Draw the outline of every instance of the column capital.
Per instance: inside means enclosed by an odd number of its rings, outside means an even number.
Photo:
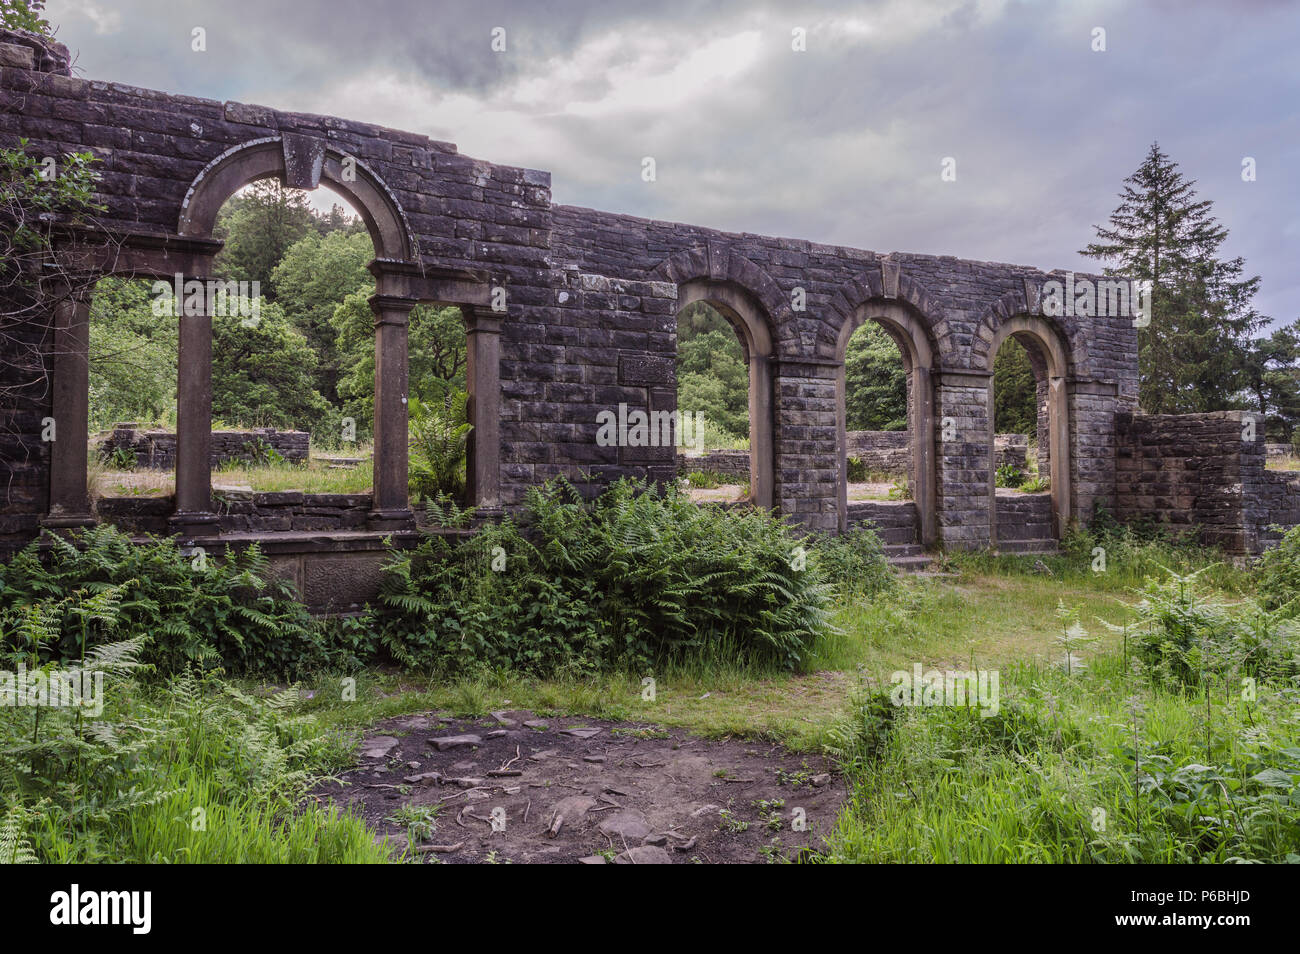
[[[482,305],[461,305],[460,309],[466,324],[467,334],[500,334],[502,330],[502,321],[507,313],[503,311],[495,311],[491,307]]]
[[[376,326],[387,324],[405,326],[408,322],[409,312],[420,302],[415,299],[390,295],[374,294],[369,297],[368,302],[376,318]]]

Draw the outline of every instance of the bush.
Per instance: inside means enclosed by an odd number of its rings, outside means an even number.
[[[521,526],[507,520],[457,544],[435,537],[414,551],[397,555],[387,568],[373,622],[386,652],[404,665],[443,671],[487,667],[519,669],[540,674],[561,671],[587,672],[620,666],[644,669],[656,664],[711,653],[795,669],[826,621],[828,594],[813,564],[800,570],[796,542],[787,527],[760,509],[737,512],[697,506],[674,488],[659,491],[623,479],[594,501],[586,501],[562,479],[530,492]]]
[[[462,497],[466,486],[467,446],[471,426],[467,421],[467,392],[455,391],[447,396],[442,404],[423,404],[413,398],[410,403],[410,432],[409,493],[413,499],[438,497],[444,495],[456,498]]]
[[[1013,464],[1003,464],[997,468],[995,476],[995,485],[1000,488],[1018,488],[1025,482],[1026,476],[1023,469]]]
[[[1287,531],[1277,546],[1265,552],[1258,565],[1258,590],[1262,605],[1269,610],[1281,610],[1288,616],[1295,616],[1300,610],[1300,555],[1300,525]]]
[[[141,659],[164,674],[180,672],[193,665],[205,668],[220,666],[229,672],[281,676],[298,674],[326,663],[325,645],[317,624],[298,601],[290,584],[269,574],[266,558],[255,545],[237,554],[228,549],[224,558],[184,554],[171,539],[138,545],[109,525],[78,532],[72,541],[47,534],[48,553],[35,541],[0,569],[0,652],[32,654],[42,662],[77,659],[108,639],[144,638]]]
[[[1298,668],[1293,657],[1297,647],[1294,624],[1249,600],[1229,604],[1207,593],[1194,574],[1183,576],[1170,572],[1164,580],[1148,580],[1137,608],[1136,631],[1132,643],[1136,654],[1156,681],[1174,687],[1204,687],[1211,677],[1225,679],[1237,675],[1264,678],[1292,675]]]
[[[872,597],[891,591],[896,587],[896,579],[889,564],[879,537],[872,529],[856,525],[841,535],[812,538],[811,550],[817,570],[827,583],[837,588],[842,594]]]

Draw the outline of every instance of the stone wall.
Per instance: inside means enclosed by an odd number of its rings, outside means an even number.
[[[1300,475],[1265,470],[1266,447],[1263,441],[1244,439],[1249,432],[1246,422],[1253,419],[1257,433],[1263,433],[1263,416],[1249,412],[1234,411],[1199,415],[1148,415],[1125,413],[1118,415],[1116,516],[1125,521],[1152,520],[1179,530],[1195,531],[1201,541],[1234,554],[1260,553],[1276,536],[1269,528],[1274,525],[1293,526],[1300,523]]]
[[[910,434],[905,431],[846,431],[846,453],[849,458],[861,461],[867,472],[897,475],[908,475],[911,469]]]
[[[277,492],[221,491],[214,495],[213,504],[223,533],[262,533],[292,531],[355,531],[364,529],[371,502],[370,494],[305,494],[297,491]],[[103,498],[96,502],[99,518],[128,533],[161,535],[168,532],[168,519],[174,509],[171,495],[163,497]]]
[[[847,456],[861,461],[868,473],[878,473],[902,476],[909,475],[911,468],[911,455],[908,432],[902,431],[847,431],[846,436]],[[1009,464],[1025,469],[1027,465],[1028,436],[1020,434],[996,434],[994,443],[996,460],[994,468]]]
[[[677,454],[677,475],[684,475],[694,472],[710,472],[734,478],[741,483],[748,483],[750,479],[750,452],[745,450],[714,450],[703,454],[693,455]]]
[[[620,407],[670,412],[676,409],[676,318],[679,290],[693,286],[745,303],[771,343],[771,353],[757,356],[771,380],[763,422],[772,452],[757,463],[780,514],[811,529],[834,531],[840,524],[838,427],[841,417],[842,332],[862,315],[893,309],[914,324],[933,359],[911,372],[926,383],[926,420],[951,422],[935,448],[934,507],[925,515],[949,547],[985,547],[992,533],[988,481],[990,346],[1018,316],[1034,315],[1035,332],[1057,340],[1066,358],[1060,398],[1069,408],[1072,513],[1086,519],[1096,502],[1114,499],[1115,412],[1136,405],[1136,331],[1128,317],[1041,316],[1040,289],[1060,273],[1032,267],[902,252],[878,252],[791,238],[739,233],[551,203],[551,174],[463,156],[454,144],[363,122],[167,93],[67,75],[40,56],[18,52],[0,70],[0,143],[49,157],[87,149],[98,158],[100,225],[124,239],[135,264],[109,263],[115,274],[138,273],[138,261],[164,272],[183,255],[211,255],[210,236],[186,231],[196,185],[224,180],[212,172],[242,150],[278,157],[285,182],[312,188],[324,164],[353,160],[374,194],[396,210],[394,232],[379,237],[411,250],[402,261],[375,264],[413,289],[427,270],[460,270],[476,291],[452,300],[483,310],[472,340],[500,342],[487,350],[500,381],[475,399],[499,424],[495,492],[504,509],[518,508],[530,486],[561,474],[592,495],[618,476],[671,481],[679,466],[674,446],[603,446],[596,441],[599,414]],[[0,513],[0,533],[21,541],[58,507],[50,499],[50,449],[40,438],[39,421],[52,414],[52,387],[43,379],[25,396],[6,391],[0,417],[18,423],[0,444],[9,494]],[[48,353],[49,322],[14,331]],[[400,392],[402,368],[380,378]],[[504,303],[500,311],[486,309],[487,289]],[[380,322],[396,341],[400,320]],[[402,485],[401,475],[386,474],[385,488]],[[0,47],[11,50],[12,34],[0,34]]]
[[[305,463],[309,460],[310,433],[303,431],[283,431],[269,428],[244,431],[211,431],[210,464],[213,468],[231,461],[254,462],[254,450],[257,445],[267,445],[288,462]],[[149,469],[173,470],[176,463],[176,434],[163,430],[142,429],[135,423],[117,423],[109,435],[96,443],[96,452],[105,459],[121,448],[134,453],[137,466]]]

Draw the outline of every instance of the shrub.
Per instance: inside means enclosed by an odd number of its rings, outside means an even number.
[[[397,555],[387,567],[373,621],[384,649],[405,665],[445,671],[487,666],[516,668],[532,672],[590,671],[617,666],[645,668],[660,662],[719,652],[750,660],[795,668],[827,619],[828,594],[814,566],[800,570],[796,542],[787,527],[760,509],[737,512],[697,506],[673,487],[658,491],[623,479],[594,501],[586,501],[562,479],[529,492],[521,526],[505,520],[458,544],[436,537],[414,551]]]
[[[1013,464],[1003,464],[997,468],[995,476],[995,486],[1002,488],[1018,488],[1025,482],[1026,476],[1023,469]]]
[[[467,421],[467,392],[454,390],[441,404],[423,404],[413,398],[410,403],[410,435],[409,490],[411,498],[436,498],[443,494],[459,499],[465,492],[467,446],[471,426]]]
[[[813,561],[824,580],[844,594],[872,597],[893,590],[896,585],[896,579],[891,569],[879,537],[873,530],[859,525],[851,528],[844,534],[811,538]]]
[[[847,458],[847,481],[850,483],[859,483],[866,482],[868,478],[865,464],[860,458],[851,456]]]
[[[1156,681],[1172,686],[1205,686],[1211,677],[1224,678],[1236,674],[1266,678],[1293,673],[1298,667],[1292,657],[1296,649],[1295,630],[1293,623],[1249,600],[1229,604],[1205,592],[1195,573],[1183,576],[1169,571],[1165,579],[1147,581],[1137,608],[1136,630],[1131,646]]]
[[[171,539],[138,544],[108,525],[80,532],[70,541],[54,535],[46,535],[47,553],[35,541],[0,569],[0,651],[34,653],[40,661],[76,659],[108,639],[143,638],[141,659],[166,675],[191,667],[224,667],[228,672],[291,676],[324,664],[327,658],[319,628],[296,597],[289,583],[269,574],[266,558],[255,545],[238,554],[228,549],[224,558],[184,554]]]
[[[1277,546],[1265,552],[1258,565],[1258,591],[1263,607],[1272,610],[1282,610],[1287,616],[1295,616],[1300,610],[1300,555],[1300,525],[1287,531]]]

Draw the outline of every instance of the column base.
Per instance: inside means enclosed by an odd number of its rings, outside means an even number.
[[[96,526],[98,522],[97,515],[88,512],[84,513],[51,513],[40,517],[40,525],[45,528],[55,530],[81,529]]]
[[[216,536],[220,534],[219,518],[217,514],[209,512],[184,512],[178,511],[169,518],[168,523],[170,532],[185,538]]]
[[[367,516],[367,529],[380,532],[416,530],[416,523],[413,511],[408,507],[399,509],[373,510]]]

